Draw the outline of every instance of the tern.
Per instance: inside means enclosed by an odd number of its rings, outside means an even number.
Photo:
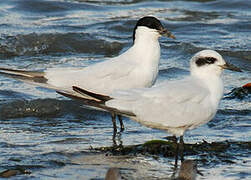
[[[183,154],[184,146],[183,136],[186,131],[193,129],[208,122],[215,116],[221,99],[223,95],[223,82],[221,77],[224,69],[241,72],[240,69],[226,62],[220,54],[212,50],[204,50],[195,54],[190,61],[190,75],[180,80],[165,81],[150,88],[138,88],[127,90],[119,90],[107,95],[94,93],[78,87],[73,87],[73,90],[83,95],[90,96],[99,100],[98,101],[81,98],[81,99],[85,104],[89,103],[90,106],[94,106],[110,112],[126,116],[139,123],[148,127],[167,131],[171,133],[176,137],[180,137],[179,145],[176,138],[177,147],[176,152],[176,160],[175,164],[177,164],[178,154],[180,151],[181,161],[184,160]],[[73,95],[59,90],[59,93],[72,98],[79,98]]]
[[[126,51],[122,54],[118,56],[102,62],[87,67],[79,68],[50,68],[42,72],[21,70],[11,69],[3,67],[0,67],[0,74],[4,74],[17,79],[40,86],[55,90],[62,89],[66,91],[72,91],[72,86],[77,86],[99,94],[108,94],[116,90],[124,90],[134,88],[146,88],[150,87],[155,83],[158,73],[160,53],[159,37],[164,36],[175,39],[175,36],[170,33],[161,23],[157,18],[151,16],[147,16],[138,20],[133,31],[133,45]],[[116,115],[112,112],[112,119],[115,135],[117,131],[116,122]],[[120,123],[122,132],[124,128],[121,116],[118,116]],[[85,96],[87,99],[92,97]]]

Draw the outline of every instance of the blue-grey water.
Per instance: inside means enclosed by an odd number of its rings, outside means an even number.
[[[240,73],[224,71],[225,94],[235,88],[251,82],[251,0],[187,0],[173,1],[121,0],[117,1],[109,0],[14,0],[5,1],[1,0],[0,5],[0,66],[33,70],[39,70],[54,67],[71,67],[88,66],[110,57],[116,56],[127,49],[132,45],[132,30],[137,20],[143,16],[150,15],[158,17],[167,28],[176,36],[176,40],[161,38],[161,53],[160,74],[157,82],[168,79],[177,79],[189,74],[189,58],[198,51],[204,49],[214,49],[223,55],[226,60],[240,67],[244,72]],[[19,174],[11,179],[104,179],[105,173],[109,167],[118,167],[126,179],[152,179],[167,178],[172,175],[174,159],[170,157],[159,156],[158,158],[143,154],[114,156],[92,151],[92,147],[113,146],[112,135],[112,126],[109,114],[83,108],[76,102],[58,95],[52,90],[36,87],[0,75],[0,171],[21,167],[32,173],[30,174]],[[198,179],[222,179],[226,180],[245,179],[251,179],[251,99],[249,95],[241,99],[235,98],[226,98],[222,100],[216,117],[207,124],[186,133],[185,138],[186,143],[210,142],[219,142],[226,141],[239,143],[246,142],[250,145],[243,149],[226,150],[229,159],[223,160],[217,156],[209,157],[206,153],[185,157],[198,160],[198,168],[203,172],[204,176],[198,176]],[[119,138],[123,145],[132,145],[141,144],[152,139],[162,139],[169,135],[165,132],[144,127],[126,118],[124,121],[126,129]],[[205,160],[199,159],[204,155]]]

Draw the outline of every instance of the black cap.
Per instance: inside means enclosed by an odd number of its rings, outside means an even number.
[[[154,17],[150,16],[146,16],[142,18],[138,20],[138,21],[135,27],[134,26],[133,37],[133,41],[135,40],[135,36],[136,30],[138,26],[143,26],[147,27],[151,29],[155,29],[155,30],[159,31],[159,33],[167,36],[173,38],[175,38],[171,33],[166,30],[158,19]]]

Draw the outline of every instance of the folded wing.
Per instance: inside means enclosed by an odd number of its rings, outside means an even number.
[[[210,92],[195,80],[191,79],[187,79],[185,80],[177,81],[164,83],[164,84],[156,86],[152,88],[145,88],[126,91],[115,92],[110,96],[113,98],[105,103],[106,106],[116,108],[125,111],[129,111],[133,112],[136,116],[135,120],[141,123],[150,127],[161,129],[176,128],[184,126],[196,126],[202,124],[202,122],[209,121],[213,117],[215,112],[213,108],[210,104]]]
[[[126,88],[128,80],[127,78],[131,78],[129,73],[134,70],[134,65],[124,61],[116,58],[109,60],[91,66],[80,68],[54,68],[48,69],[43,72],[30,71],[10,69],[8,68],[0,68],[0,73],[9,77],[29,83],[34,85],[56,90],[61,89],[68,91],[72,91],[72,86],[79,86],[94,92],[100,92],[104,93],[109,92],[116,88]],[[124,67],[121,71],[120,67]]]

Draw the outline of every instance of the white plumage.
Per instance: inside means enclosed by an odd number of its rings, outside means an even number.
[[[215,114],[218,105],[212,105],[210,101],[211,96],[209,90],[199,82],[199,80],[192,78],[186,78],[188,79],[172,82],[154,87],[150,89],[143,89],[136,91],[127,94],[118,92],[110,95],[115,99],[106,102],[106,106],[112,107],[121,110],[125,111],[129,111],[137,115],[133,119],[149,127],[161,129],[169,131],[177,136],[183,135],[185,130],[193,128],[210,120]]]
[[[155,81],[158,74],[158,68],[160,56],[160,48],[158,40],[159,34],[158,32],[146,27],[139,27],[136,31],[136,38],[133,46],[125,52],[119,56],[102,62],[94,65],[79,69],[49,69],[45,71],[44,77],[48,79],[47,84],[51,84],[51,85],[65,89],[72,90],[72,86],[78,86],[85,89],[99,93],[106,94],[118,89],[126,89],[142,87],[151,87]]]
[[[123,114],[144,125],[150,127],[169,131],[176,136],[182,136],[186,130],[195,128],[200,125],[207,123],[209,121],[215,116],[218,106],[223,94],[223,84],[221,76],[224,69],[227,69],[240,72],[242,71],[238,68],[225,62],[221,55],[215,51],[211,50],[204,50],[195,54],[190,61],[190,75],[181,80],[165,81],[160,84],[156,85],[151,88],[137,88],[125,90],[116,90],[107,95],[97,94],[81,88],[73,87],[74,90],[78,93],[98,99],[96,102],[91,102],[91,105],[109,111]],[[74,95],[63,92],[61,94],[74,98]]]
[[[221,74],[226,64],[222,56],[215,51],[209,50],[204,50],[196,54],[191,60],[191,75],[181,80],[169,81],[164,82],[151,88],[142,88],[124,91],[116,91],[109,95],[112,99],[105,103],[106,106],[118,109],[118,110],[131,112],[137,116],[131,118],[140,123],[149,127],[166,130],[177,136],[182,136],[187,129],[192,129],[211,120],[215,115],[221,98],[223,94],[223,84]],[[210,64],[206,63],[200,66],[199,67],[196,63],[198,59],[209,58],[216,58],[215,62]]]

